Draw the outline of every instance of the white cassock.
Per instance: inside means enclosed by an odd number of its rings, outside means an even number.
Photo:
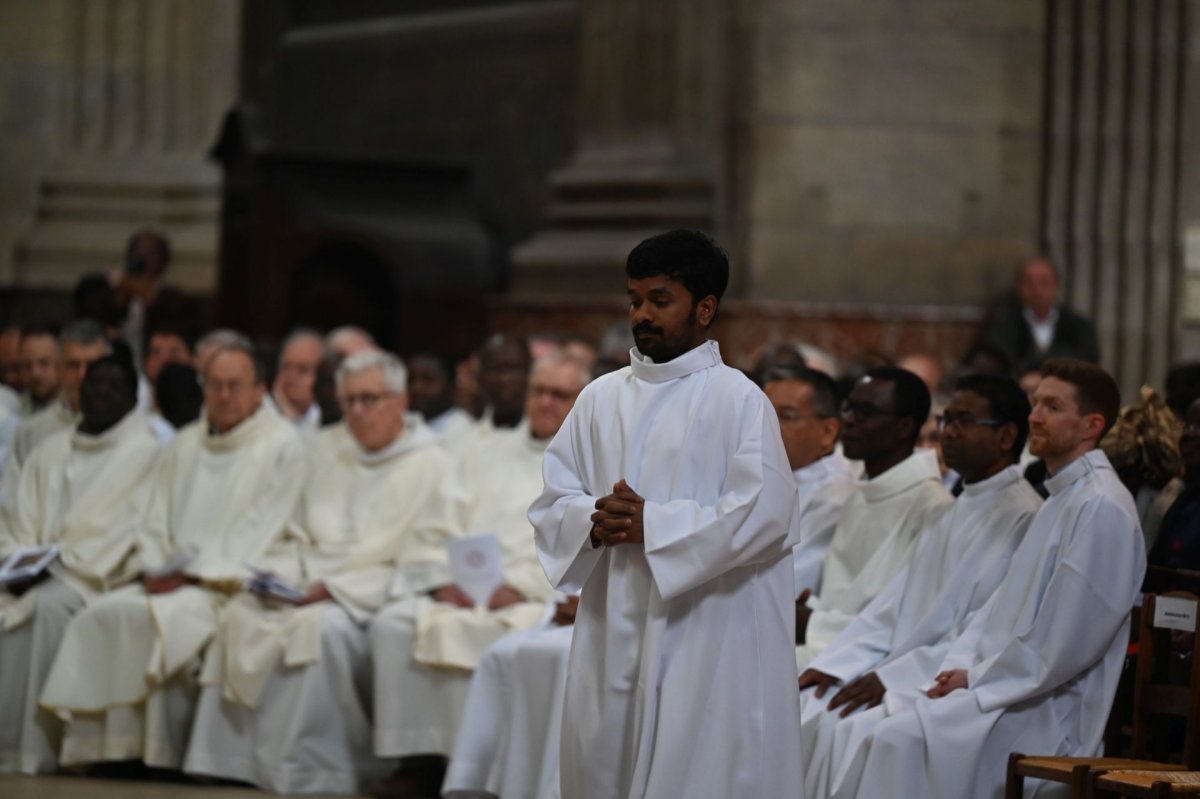
[[[571,652],[561,747],[561,793],[573,799],[610,799],[630,797],[794,797],[800,793],[799,712],[793,659],[794,613],[791,522],[796,485],[786,460],[776,416],[764,394],[739,372],[723,365],[716,342],[709,341],[667,363],[656,364],[632,349],[631,366],[599,378],[585,389],[545,455],[545,491],[529,510],[545,572],[560,590],[582,589]],[[644,500],[644,543],[593,548],[590,537],[595,502],[623,478]]]
[[[1096,756],[1101,753],[1103,733],[1127,649],[1130,611],[1138,595],[1145,568],[1145,551],[1133,501],[1101,450],[1083,455],[1045,482],[1050,496],[1034,519],[998,591],[975,616],[936,671],[967,668],[969,688],[935,700],[918,693],[887,697],[883,705],[869,712],[883,717],[857,748],[845,750],[845,764],[837,764],[833,796],[1002,797],[1009,752],[1071,756]],[[1026,794],[1039,792],[1045,783],[1029,783]]]
[[[42,686],[70,617],[86,604],[134,577],[136,534],[149,499],[159,447],[143,414],[134,411],[99,436],[63,430],[47,438],[27,459],[12,501],[0,516],[0,560],[20,547],[59,544],[60,556],[50,567],[50,577],[18,598],[0,591],[0,719],[0,772],[20,771],[31,774],[55,769],[62,725],[56,717],[38,707]]]
[[[962,495],[932,518],[931,526],[922,533],[906,566],[808,667],[836,677],[844,685],[874,670],[888,691],[914,691],[933,680],[953,641],[995,591],[1006,574],[1013,554],[1042,502],[1015,464],[982,481],[965,486]],[[819,700],[812,689],[801,692],[803,748],[806,792],[811,796],[828,795],[829,764],[838,758],[833,746],[835,728],[860,722],[861,712],[842,720],[840,707],[830,712],[825,708],[838,689],[833,687]]]
[[[260,563],[271,544],[281,536],[305,480],[304,448],[296,431],[264,406],[226,435],[210,434],[202,421],[185,427],[163,454],[140,542],[143,564],[150,569],[161,568],[175,552],[192,552],[184,571],[202,581],[168,593],[149,595],[137,584],[110,593],[79,613],[68,626],[40,702],[67,722],[61,755],[63,764],[140,758],[150,766],[179,768],[192,715],[200,656],[216,631],[218,610],[229,594],[240,590],[246,576],[245,563]]]
[[[555,799],[560,795],[559,748],[568,663],[574,626],[547,626],[507,635],[489,648],[475,670],[454,751],[442,787],[443,795],[451,791],[483,791],[508,799]]]
[[[935,452],[921,449],[874,479],[861,479],[857,490],[844,504],[823,565],[821,592],[810,597],[807,604],[812,611],[806,631],[805,644],[795,647],[796,665],[801,672],[887,584],[904,565],[918,536],[928,525],[930,513],[952,501],[950,493],[943,487]]]
[[[61,399],[54,401],[38,412],[23,420],[15,432],[11,453],[18,467],[22,466],[38,444],[56,432],[73,429],[81,418],[78,412],[72,411]]]
[[[462,436],[468,434],[476,428],[479,422],[464,409],[457,407],[452,407],[431,419],[425,421],[428,427],[450,446]]]
[[[451,753],[469,689],[471,673],[489,646],[506,634],[544,622],[550,614],[554,592],[539,565],[527,513],[529,503],[540,494],[542,462],[547,442],[532,438],[525,423],[513,429],[498,429],[480,437],[471,455],[460,460],[460,468],[468,499],[464,532],[492,532],[498,539],[506,583],[520,591],[528,600],[493,612],[484,607],[465,609],[419,596],[389,605],[373,620],[371,634],[377,663],[388,665],[375,671],[376,754],[383,757]]]
[[[822,565],[844,504],[857,488],[858,469],[835,448],[835,451],[794,472],[797,488],[797,509],[792,522],[800,526],[799,543],[793,550],[794,584],[797,597],[806,588],[819,595],[821,585]]]
[[[398,567],[429,562],[441,556],[444,540],[458,531],[463,510],[452,461],[434,434],[412,416],[402,436],[380,452],[364,452],[350,437],[313,453],[305,488],[290,530],[303,543],[303,584],[324,583],[334,599],[305,606],[267,606],[256,597],[242,596],[222,609],[218,636],[208,650],[201,679],[202,689],[184,770],[241,780],[278,793],[357,793],[363,784],[387,771],[372,755],[371,718],[371,663],[366,625],[385,600]]]

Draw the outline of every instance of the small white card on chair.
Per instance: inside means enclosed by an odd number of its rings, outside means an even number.
[[[1196,623],[1197,601],[1193,599],[1174,597],[1160,595],[1155,598],[1155,616],[1153,621],[1154,627],[1190,632],[1194,632]]]

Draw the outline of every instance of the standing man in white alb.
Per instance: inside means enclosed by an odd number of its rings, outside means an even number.
[[[646,239],[630,253],[626,266],[631,321],[636,343],[629,366],[590,383],[545,454],[543,495],[529,509],[541,561],[552,583],[562,591],[582,590],[570,660],[561,741],[561,795],[575,799],[658,797],[795,797],[800,795],[798,698],[795,689],[791,521],[795,489],[775,414],[764,394],[739,372],[722,364],[718,347],[707,335],[728,280],[728,258],[706,235],[677,230]]]

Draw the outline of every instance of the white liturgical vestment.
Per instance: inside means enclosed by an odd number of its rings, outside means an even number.
[[[561,794],[577,799],[613,799],[631,797],[795,797],[799,789],[799,718],[793,657],[794,609],[791,520],[796,484],[786,461],[776,415],[762,392],[745,377],[722,363],[717,344],[710,341],[668,362],[657,365],[633,349],[630,366],[600,378],[585,388],[546,453],[544,492],[530,509],[541,560],[552,583],[562,590],[582,589],[570,658],[561,743]],[[595,503],[623,479],[644,499],[644,543],[593,547],[590,534]]]
[[[21,547],[58,544],[61,555],[50,567],[50,578],[18,598],[0,590],[0,719],[0,771],[46,772],[55,768],[62,722],[37,706],[42,687],[70,617],[86,603],[133,578],[137,568],[135,555],[136,535],[147,506],[160,449],[145,416],[135,410],[102,434],[90,435],[67,429],[45,439],[26,460],[15,494],[0,517],[0,559]]]
[[[43,692],[42,704],[68,721],[62,752],[63,764],[140,758],[150,765],[179,768],[191,710],[190,696],[198,658],[216,631],[217,612],[229,592],[240,590],[247,574],[245,563],[259,563],[272,543],[281,536],[304,482],[305,458],[299,433],[264,406],[225,435],[210,433],[202,421],[185,427],[163,455],[140,542],[142,561],[148,568],[181,571],[200,581],[169,592],[148,595],[140,584],[109,593],[78,614],[69,625]]]
[[[805,644],[796,648],[796,662],[801,672],[813,656],[820,653],[887,584],[904,565],[919,534],[928,526],[931,513],[952,501],[950,493],[942,486],[936,456],[932,450],[916,450],[908,458],[872,479],[862,479],[857,491],[846,501],[828,549],[823,568],[821,592],[810,597],[808,604],[812,611],[806,631]]]
[[[807,589],[819,595],[821,583],[822,565],[844,504],[857,488],[857,469],[836,448],[833,452],[794,472],[797,488],[797,510],[793,517],[793,524],[800,526],[799,544],[793,550],[794,579],[796,595]]]
[[[810,668],[838,678],[844,685],[873,670],[888,691],[913,691],[932,681],[953,640],[990,597],[1006,574],[1012,557],[1042,501],[1015,464],[984,480],[965,486],[962,495],[935,515],[929,528],[922,533],[906,566],[889,584],[810,664]],[[812,689],[802,692],[805,781],[810,796],[827,795],[828,759],[842,708],[826,711],[836,687],[819,700]]]
[[[1143,540],[1133,501],[1102,452],[1095,450],[1075,460],[1045,481],[1050,495],[1034,519],[1011,563],[1008,576],[955,642],[938,670],[967,669],[969,687],[934,700],[917,693],[900,702],[889,693],[883,706],[870,711],[887,717],[835,767],[833,796],[997,797],[1003,794],[1007,756],[1012,751],[1077,756],[1100,755],[1103,733],[1128,643],[1129,614],[1140,589],[1146,564]]]
[[[357,793],[381,765],[372,757],[370,659],[366,624],[385,600],[394,579],[403,579],[406,568],[415,567],[418,591],[426,588],[425,565],[444,558],[444,541],[459,531],[464,503],[449,456],[418,416],[409,416],[405,430],[389,447],[367,453],[349,436],[338,445],[311,451],[308,478],[289,532],[302,543],[303,585],[323,583],[334,599],[302,606],[269,606],[253,596],[242,596],[224,607],[216,640],[207,653],[201,681],[203,687],[184,767],[186,771],[243,780],[278,793]]]
[[[80,419],[79,413],[71,409],[59,398],[23,421],[16,430],[12,447],[12,454],[18,467],[22,467],[38,444],[57,432],[73,429]]]

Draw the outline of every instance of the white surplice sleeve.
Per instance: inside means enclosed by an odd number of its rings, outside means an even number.
[[[590,496],[583,486],[581,460],[591,450],[586,433],[591,417],[591,393],[585,390],[547,449],[543,461],[543,492],[530,507],[528,518],[534,527],[538,557],[549,581],[555,588],[569,593],[578,591],[604,553],[604,547],[593,548],[590,541],[591,519],[597,497]]]
[[[854,679],[872,669],[887,656],[893,643],[893,632],[896,628],[909,572],[913,565],[911,561],[898,572],[879,595],[860,612],[808,666],[845,682]]]
[[[1065,553],[1051,575],[1034,618],[1018,631],[998,653],[968,669],[968,684],[983,711],[1008,706],[1055,689],[1084,672],[1103,657],[1120,631],[1124,629],[1141,583],[1146,563],[1141,531],[1136,521],[1106,500],[1088,502],[1077,516]]]
[[[646,559],[659,592],[664,599],[676,597],[736,568],[773,561],[789,553],[795,543],[791,518],[795,504],[796,483],[786,459],[775,413],[770,409],[764,396],[747,395],[741,406],[740,428],[734,453],[714,453],[714,457],[727,457],[727,468],[722,493],[714,506],[705,506],[693,500],[677,500],[661,503],[646,500],[643,513]]]

